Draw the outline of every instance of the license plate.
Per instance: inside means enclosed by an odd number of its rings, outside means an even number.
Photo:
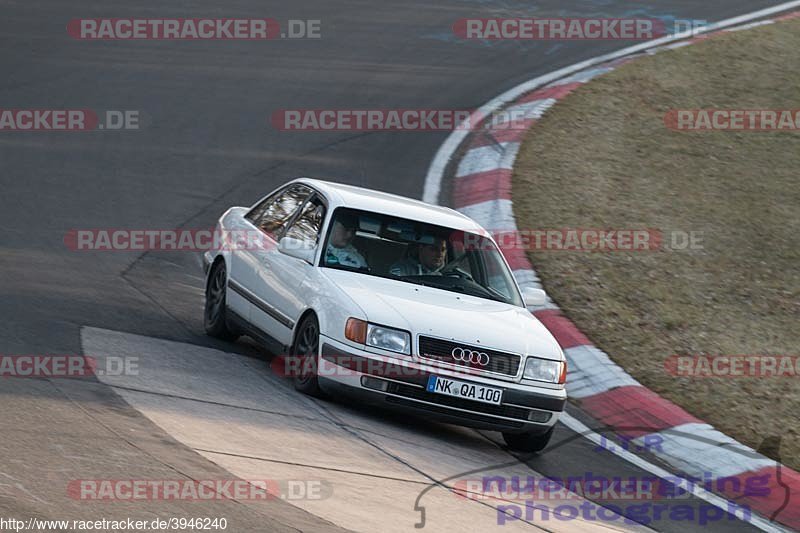
[[[501,404],[502,396],[502,389],[454,380],[433,375],[429,377],[426,389],[430,392],[497,405]]]

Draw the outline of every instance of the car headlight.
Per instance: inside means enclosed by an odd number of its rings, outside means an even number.
[[[533,380],[557,384],[563,384],[566,380],[566,363],[561,361],[554,361],[532,357],[528,357],[524,369],[523,378]]]
[[[349,340],[377,348],[404,354],[409,356],[411,349],[411,335],[406,331],[370,323],[354,318],[350,318],[347,322],[345,330],[345,335]]]

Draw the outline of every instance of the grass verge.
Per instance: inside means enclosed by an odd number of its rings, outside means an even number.
[[[513,199],[519,229],[582,228],[649,228],[703,232],[702,250],[682,251],[594,253],[555,251],[530,252],[530,258],[550,295],[589,338],[643,384],[745,444],[757,448],[767,436],[781,436],[780,460],[800,470],[800,376],[779,378],[695,379],[674,377],[665,371],[664,362],[672,354],[707,355],[755,354],[800,355],[800,132],[679,133],[665,128],[664,116],[671,109],[800,109],[800,21],[794,20],[736,33],[722,34],[695,45],[639,59],[578,89],[552,109],[528,133],[517,161],[513,181]],[[778,449],[766,453],[778,459]]]

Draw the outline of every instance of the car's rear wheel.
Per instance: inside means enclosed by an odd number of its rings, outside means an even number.
[[[527,433],[521,434],[507,433],[503,433],[503,437],[507,445],[513,450],[523,452],[539,452],[545,449],[549,442],[554,431],[554,426],[544,433]]]
[[[299,358],[299,369],[293,378],[296,390],[312,396],[322,396],[318,381],[319,328],[318,319],[313,314],[306,317],[301,323],[298,329],[291,356]]]
[[[231,341],[237,339],[239,335],[229,327],[227,319],[226,296],[227,274],[224,261],[219,261],[213,267],[207,284],[205,296],[204,323],[205,330],[208,335],[225,340]]]

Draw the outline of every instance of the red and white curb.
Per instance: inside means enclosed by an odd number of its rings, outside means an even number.
[[[570,398],[578,401],[581,409],[609,428],[647,449],[646,442],[661,442],[660,447],[650,447],[650,451],[662,461],[687,476],[701,479],[710,472],[715,478],[769,476],[769,496],[737,498],[736,502],[794,529],[800,530],[800,474],[765,457],[722,433],[641,385],[590,342],[548,297],[548,304],[531,310],[560,343],[569,361],[568,390]],[[477,111],[475,116],[489,116],[501,110],[514,117],[525,117],[512,128],[501,125],[497,130],[487,129],[471,135],[466,129],[454,131],[439,150],[428,172],[423,200],[439,204],[442,178],[453,161],[451,206],[494,232],[517,231],[511,196],[511,176],[522,139],[527,131],[544,112],[581,85],[637,57],[688,45],[722,31],[736,31],[800,16],[798,12],[766,20],[759,20],[800,7],[798,0],[708,26],[702,35],[680,35],[649,42],[584,62],[529,81],[492,100]],[[503,251],[521,287],[543,287],[524,250],[515,247]],[[765,531],[780,531],[779,526],[754,514],[750,522]],[[565,412],[562,421],[576,431],[586,433],[588,428]],[[619,454],[653,472],[663,470],[626,452]],[[726,500],[701,489],[699,496],[716,505]],[[463,144],[460,160],[452,160]]]

